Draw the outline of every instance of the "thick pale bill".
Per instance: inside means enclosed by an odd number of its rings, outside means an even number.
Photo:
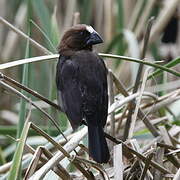
[[[90,26],[86,26],[86,30],[91,33],[95,32],[95,30]]]

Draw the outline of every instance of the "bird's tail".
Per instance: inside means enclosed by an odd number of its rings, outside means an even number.
[[[89,152],[90,155],[96,162],[101,163],[107,163],[110,157],[110,156],[107,144],[104,133],[103,128],[98,126],[99,127],[91,126],[93,125],[88,125],[88,136]]]

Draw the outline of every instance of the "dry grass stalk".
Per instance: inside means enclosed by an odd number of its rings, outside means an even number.
[[[145,165],[141,174],[140,179],[141,180],[143,180],[145,177],[150,164],[150,162],[153,157],[153,153],[152,153],[149,155],[148,156],[146,160]],[[151,176],[151,178],[152,178],[152,177]]]
[[[144,2],[142,1],[144,0],[141,0],[137,1],[134,7],[131,18],[130,19],[128,25],[128,29],[132,30],[133,32],[136,26],[136,23],[139,17],[139,14]]]
[[[180,167],[179,169],[175,175],[173,179],[174,180],[179,180],[180,178]]]
[[[73,22],[73,16],[75,12],[77,2],[75,1],[67,0],[67,4],[66,9],[67,7],[64,21],[64,23],[63,27],[60,28],[63,28],[62,31],[63,32],[68,28],[72,26]]]
[[[114,156],[114,180],[123,180],[123,168],[124,170],[122,155],[123,157],[122,150],[122,144],[118,144],[120,145],[115,145],[114,148],[114,154],[113,152]]]
[[[143,120],[143,121],[147,127],[152,133],[155,137],[159,135],[159,134],[155,127],[151,124],[149,120],[142,111],[143,110],[139,109],[138,116],[139,118]],[[118,90],[124,93],[123,95],[128,96],[129,94],[127,92],[116,77],[114,76],[116,86]],[[135,103],[133,102],[131,102],[132,106],[134,106],[135,108]],[[128,129],[127,132],[125,133],[128,133]],[[123,88],[123,92],[122,90]]]
[[[110,113],[116,114],[111,122],[107,124],[107,130],[114,136],[110,137],[107,133],[106,136],[114,142],[118,144],[114,154],[115,164],[114,178],[119,173],[118,177],[129,179],[130,178],[138,178],[142,179],[145,177],[155,178],[155,180],[169,177],[175,180],[179,179],[180,173],[177,169],[180,165],[177,145],[179,140],[177,138],[180,133],[180,128],[177,126],[172,126],[169,130],[164,127],[160,127],[160,134],[157,129],[158,123],[168,124],[169,120],[167,116],[164,116],[160,118],[156,111],[167,106],[180,98],[179,93],[179,89],[159,98],[152,93],[144,93],[145,83],[143,83],[140,92],[134,93],[127,91],[123,84],[111,73],[113,78],[113,83],[111,82],[111,88],[115,85],[119,92],[123,94],[127,99],[122,100],[118,110],[116,108],[110,109]],[[27,170],[25,178],[36,179],[41,179],[52,169],[57,175],[63,179],[73,179],[73,175],[66,171],[64,167],[60,164],[62,159],[68,157],[70,162],[75,164],[77,170],[81,171],[82,175],[76,177],[79,178],[95,179],[97,177],[93,170],[92,173],[88,168],[93,168],[101,174],[100,178],[108,179],[113,178],[113,170],[111,170],[111,176],[107,168],[104,168],[93,161],[77,156],[74,157],[69,153],[79,146],[81,151],[88,153],[87,148],[79,145],[79,143],[87,133],[87,129],[85,128],[74,134],[68,135],[66,139],[62,137],[56,141],[55,141],[50,137],[32,124],[32,127],[38,131],[38,133],[47,138],[49,142],[45,147],[38,147],[35,151],[31,146],[25,145],[25,153],[30,152],[27,156],[31,158],[31,154],[34,154],[33,158]],[[113,21],[106,21],[101,24],[103,17],[104,9],[109,9],[108,13],[105,14],[105,19],[111,20],[114,12],[112,11],[116,2],[108,1],[93,2],[97,4],[101,3],[100,10],[97,5],[98,17],[95,21],[97,24],[99,31],[103,31],[105,28],[106,39],[111,39],[112,33],[111,35]],[[31,94],[45,102],[50,106],[59,109],[57,105],[46,98],[35,92],[31,89],[23,86],[9,77],[0,74],[0,84],[19,96],[24,98],[33,105],[37,109],[42,110],[36,103],[32,102],[26,97],[19,94],[17,90],[5,82],[13,84],[17,87],[25,90]],[[61,5],[65,4],[64,12],[57,11],[61,17],[57,20],[62,20],[60,28],[62,30],[72,25],[73,19],[73,15],[77,5],[76,1],[67,0],[69,1],[62,1]],[[133,14],[137,15],[132,17],[131,29],[135,30],[139,37],[143,29],[144,23],[153,7],[155,0],[150,0],[146,5],[142,18],[135,29],[136,22],[142,1],[138,1],[139,9],[134,8]],[[133,124],[131,129],[127,131],[130,139],[130,145],[114,137],[122,137],[121,133],[119,129],[124,127],[128,112],[127,109],[129,101],[135,111]],[[56,59],[59,55],[55,54],[53,55],[25,59],[5,64],[0,64],[0,70],[5,69],[27,63],[34,62],[43,61],[47,59]],[[21,38],[29,39],[33,46],[34,46],[42,52],[48,54],[52,54],[48,50],[6,21],[0,16],[0,22],[7,26],[12,30],[19,34]],[[173,0],[170,5],[169,9],[166,7],[168,19],[167,17],[165,21],[162,16],[165,11],[164,9],[160,15],[159,14],[158,25],[154,27],[151,38],[157,36],[162,29],[162,23],[166,24],[171,14],[177,0]],[[155,137],[151,137],[150,141],[147,145],[137,138],[137,140],[132,139],[134,133],[146,127]],[[10,167],[10,162],[5,165],[0,167],[0,172],[6,173]],[[114,55],[115,58],[127,60],[134,60],[134,58]],[[100,56],[113,58],[111,55],[100,53]],[[157,151],[155,159],[152,159],[152,151]],[[74,21],[76,25],[79,21],[79,17],[78,14]],[[138,96],[140,97],[136,104],[133,100]],[[147,46],[144,46],[143,58],[145,54]],[[111,103],[114,100],[113,93],[111,93]],[[48,118],[52,119],[48,113],[44,112]],[[146,82],[147,75],[144,75],[144,82]],[[148,96],[148,102],[144,97],[143,95]],[[144,121],[143,126],[139,119]],[[49,150],[55,151],[52,155]],[[120,112],[124,107],[124,113]],[[163,140],[168,144],[162,144]],[[127,168],[123,172],[123,166]],[[61,1],[57,1],[58,6]],[[140,59],[135,59],[138,63]],[[106,27],[109,22],[110,26]],[[51,141],[52,145],[48,145]],[[148,111],[148,114],[144,114]],[[130,1],[125,2],[129,3]]]
[[[37,171],[35,173],[30,179],[30,180],[34,179],[34,178],[38,180],[39,179],[44,177],[46,173],[61,161],[64,157],[64,156],[61,151],[60,153],[59,150],[48,162]],[[64,147],[64,148],[68,153],[72,151],[77,147],[79,143],[82,139],[87,133],[87,129],[85,126],[84,128],[77,132],[76,135],[73,136],[69,142],[68,140],[68,142]]]
[[[103,179],[108,180],[109,180],[109,177],[102,165],[95,162],[91,160],[88,160],[78,156],[75,157],[71,159],[73,160],[71,162],[75,163],[76,162],[78,164],[82,163],[87,164],[85,165],[90,167],[88,168],[93,168],[100,172],[101,175]],[[93,179],[94,179],[94,175],[92,174],[90,178]],[[84,176],[84,173],[83,174]]]
[[[135,30],[136,37],[137,37],[139,38],[144,28],[144,25],[148,18],[150,13],[151,13],[151,11],[156,1],[157,0],[151,0],[147,2],[143,12],[143,15],[139,18],[142,18],[137,22],[139,22]]]
[[[8,172],[10,169],[12,165],[12,161],[9,162],[4,164],[5,165],[0,166],[0,174],[4,174]],[[24,156],[23,154],[22,161],[29,159],[30,154],[25,154]]]
[[[112,38],[113,28],[112,30],[113,24],[113,5],[114,5],[112,0],[105,0],[104,3],[104,17],[105,21],[104,22],[104,26],[107,28],[104,28],[104,33],[106,40],[105,38],[106,43],[110,41]],[[101,19],[97,21],[99,21],[98,23],[100,24],[96,24],[99,26],[98,29],[98,30],[102,29],[100,27],[101,26],[103,25],[99,22],[102,22]],[[99,2],[97,1],[96,1],[97,3]],[[98,5],[97,7],[99,8]]]
[[[48,113],[38,106],[28,98],[20,92],[11,86],[1,80],[0,81],[0,85],[4,87],[6,89],[14,94],[15,94],[19,97],[23,98],[24,99],[35,107],[40,111],[47,117],[48,117],[50,121],[54,124],[61,134],[63,134],[60,129],[57,123],[56,122]]]
[[[130,138],[128,139],[132,138],[134,130],[137,117],[141,101],[143,92],[145,88],[145,85],[147,80],[148,74],[151,69],[152,68],[147,68],[145,71],[143,78],[142,85],[140,91],[139,97],[136,104],[135,111],[132,117],[132,121],[130,126],[128,138]]]
[[[66,169],[60,164],[57,164],[57,165],[53,170],[57,175],[63,179],[71,180],[72,179],[70,175]],[[45,156],[49,159],[51,159],[53,156],[53,154],[45,148],[43,147],[42,146],[42,150]]]
[[[163,165],[164,152],[164,148],[157,148],[155,154],[155,158],[154,156],[155,161],[162,165]],[[158,180],[162,178],[162,173],[156,169],[154,169],[154,175],[153,175],[155,180]]]
[[[15,32],[10,30],[7,35],[4,46],[3,45],[2,54],[2,59],[3,61],[7,61],[11,56],[14,52],[16,48],[18,42],[19,36]],[[23,3],[22,3],[18,10],[14,19],[14,24],[13,26],[17,28],[22,28],[25,22],[26,18],[27,9],[27,5]]]
[[[1,17],[5,17],[6,13],[6,11],[7,1],[5,0],[1,0],[0,3],[0,15]],[[3,44],[3,39],[4,31],[3,33],[4,28],[3,25],[0,24],[0,53],[2,53],[1,48],[2,50]]]
[[[79,12],[75,12],[73,18],[73,25],[80,24],[80,13]]]
[[[35,151],[35,152],[30,164],[29,165],[28,169],[27,170],[24,178],[27,179],[32,175],[33,175],[33,174],[36,169],[40,159],[42,153],[41,146],[39,146]]]
[[[129,108],[129,109],[125,126],[124,133],[123,137],[124,139],[125,140],[133,135],[132,134],[132,132],[133,130],[135,125],[135,121],[138,114],[140,112],[138,106],[140,105],[136,105],[136,101],[132,102],[134,103],[130,103]],[[144,59],[147,50],[149,38],[153,21],[153,18],[150,18],[147,25],[145,34],[143,43],[144,41],[143,48],[141,54],[141,59]],[[138,70],[134,86],[133,90],[133,94],[137,92],[139,87],[139,84],[141,77],[144,65],[145,64],[140,64]],[[156,137],[158,134],[153,126],[149,123],[148,119],[146,119],[145,122],[146,126],[147,124],[151,130],[152,134],[153,132]],[[134,114],[134,120],[132,124],[132,121],[133,113],[136,107],[137,107],[136,112],[135,116]],[[131,131],[127,131],[130,129]],[[146,79],[147,81],[147,76]],[[131,134],[129,134],[130,132]],[[140,101],[139,102],[140,104]]]
[[[25,38],[23,39],[29,40],[30,43],[41,51],[45,54],[52,54],[51,52],[41,45],[27,35],[23,32],[14,26],[4,19],[5,18],[0,17],[0,23],[2,23],[8,27],[13,31],[19,35],[21,36],[19,37]]]

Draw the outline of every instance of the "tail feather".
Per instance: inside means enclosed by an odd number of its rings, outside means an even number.
[[[91,126],[93,125],[88,125],[88,137],[89,149],[89,153],[90,155],[96,162],[101,163],[107,163],[110,157],[110,156],[107,144],[104,133],[103,128],[98,126],[99,127]]]

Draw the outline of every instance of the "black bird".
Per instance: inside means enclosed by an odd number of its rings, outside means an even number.
[[[70,121],[72,128],[75,129],[81,125],[84,120],[88,127],[88,140],[89,154],[96,162],[101,163],[107,163],[110,157],[108,148],[103,129],[106,123],[108,110],[107,78],[107,70],[105,65],[102,59],[96,53],[92,51],[92,46],[99,43],[102,43],[103,41],[99,34],[90,26],[81,24],[74,26],[67,30],[63,36],[59,46],[59,54],[60,52],[59,60],[57,66],[56,81],[58,93],[58,102]]]

